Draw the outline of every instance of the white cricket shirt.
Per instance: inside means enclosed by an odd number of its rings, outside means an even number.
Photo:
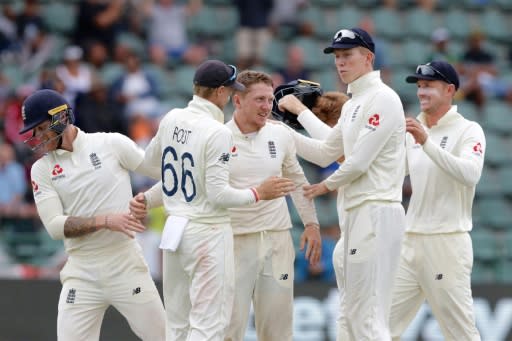
[[[413,190],[406,216],[407,226],[405,231],[417,233],[446,233],[468,231],[472,230],[472,205],[476,187],[482,172],[486,144],[484,132],[478,123],[467,120],[457,112],[457,106],[453,106],[432,128],[428,129],[425,122],[425,114],[421,113],[417,118],[423,125],[429,136],[423,146],[416,144],[412,135],[407,134],[407,164]]]
[[[141,163],[143,159],[143,150],[127,137],[117,133],[101,133],[87,134],[79,130],[73,144],[73,153],[60,149],[48,153],[33,164],[31,171],[31,176],[35,202],[40,216],[47,229],[47,222],[52,219],[54,214],[65,216],[90,217],[112,213],[129,212],[129,202],[132,197],[132,189],[128,170],[135,170]],[[63,231],[49,231],[53,236],[57,235],[63,238],[66,250],[70,255],[76,253],[86,254],[114,248],[116,244],[135,242],[123,233],[103,229],[78,238],[64,238]],[[62,207],[55,207],[51,213],[38,208],[47,200],[57,198]]]
[[[286,127],[276,124],[266,124],[256,133],[247,135],[243,134],[234,120],[230,120],[226,125],[233,134],[234,147],[232,148],[229,168],[231,185],[236,188],[254,187],[258,185],[270,176],[281,176],[291,179],[297,188],[292,198],[303,223],[318,223],[313,201],[306,199],[303,194],[302,187],[308,182],[297,159],[295,146],[292,135]],[[274,200],[266,200],[250,205],[229,209],[234,235],[258,232],[266,230],[284,230],[292,227],[286,199],[282,197]]]
[[[345,154],[345,162],[331,175],[324,182],[329,189],[333,190],[343,186],[343,199],[345,211],[368,201],[378,201],[401,202],[402,198],[402,186],[405,173],[405,118],[402,104],[396,92],[382,82],[379,71],[373,71],[348,84],[348,91],[352,95],[351,99],[344,104],[341,116],[338,122],[324,141],[300,139],[295,138],[298,154],[312,156],[308,160],[325,167]]]
[[[160,166],[162,170],[162,180],[163,202],[167,214],[185,217],[194,222],[209,224],[230,223],[227,207],[246,205],[255,202],[255,197],[250,189],[238,190],[229,186],[229,164],[231,156],[232,140],[231,131],[223,124],[224,114],[218,107],[209,101],[198,96],[193,96],[187,107],[182,109],[173,109],[162,119],[157,133],[146,149],[145,162],[153,166]]]

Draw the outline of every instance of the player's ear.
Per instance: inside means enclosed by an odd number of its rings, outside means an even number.
[[[233,104],[236,107],[234,108],[238,108],[242,105],[240,103],[241,101],[241,96],[240,92],[236,91],[233,94],[232,98]]]

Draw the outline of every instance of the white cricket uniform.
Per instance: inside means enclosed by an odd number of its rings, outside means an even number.
[[[243,340],[247,326],[251,304],[253,302],[257,337],[262,340],[291,341],[293,328],[293,290],[295,253],[290,230],[292,225],[285,197],[272,200],[263,201],[247,206],[229,209],[234,236],[235,270],[235,303],[230,325],[225,340],[234,341]],[[270,176],[281,176],[291,179],[297,188],[291,196],[303,223],[318,223],[313,201],[305,198],[302,189],[308,182],[296,157],[296,150],[291,132],[284,125],[267,124],[257,132],[246,135],[241,132],[235,121],[231,120],[225,125],[232,131],[234,146],[231,153],[230,170],[230,184],[236,188],[244,188],[256,186]]]
[[[412,194],[406,218],[407,227],[403,245],[400,265],[395,283],[390,322],[393,339],[398,340],[426,298],[439,324],[446,340],[481,340],[475,325],[471,287],[471,274],[473,262],[473,253],[471,239],[468,232],[472,229],[472,205],[476,187],[482,172],[486,142],[483,130],[478,123],[467,120],[457,113],[457,107],[453,106],[431,129],[426,127],[424,112],[418,116],[429,136],[424,145],[416,144],[412,135],[407,135],[407,164],[412,186]]]
[[[343,207],[343,191],[338,188],[337,195],[337,207],[338,219],[340,230],[340,237],[336,244],[332,257],[333,261],[333,267],[335,271],[336,279],[339,295],[339,302],[338,315],[336,319],[337,327],[337,340],[346,340],[348,339],[344,308],[343,310],[345,293],[344,282],[344,246],[343,219],[345,215]],[[313,139],[323,140],[328,136],[332,129],[331,127],[324,123],[309,109],[306,109],[298,115],[298,120],[310,135]],[[294,138],[306,139],[308,138],[291,129],[290,130],[294,132]],[[308,160],[308,155],[299,155]]]
[[[351,340],[390,340],[389,323],[388,324],[393,282],[399,260],[401,243],[405,226],[405,217],[402,205],[402,187],[405,170],[405,119],[402,105],[397,94],[380,80],[380,71],[373,71],[348,84],[348,91],[353,96],[344,104],[340,119],[326,139],[322,141],[310,140],[302,145],[298,139],[297,148],[299,155],[311,156],[309,160],[322,166],[326,166],[344,154],[346,159],[341,166],[323,182],[331,190],[343,187],[343,203],[346,214],[344,219],[345,237],[345,308],[347,331]]]
[[[255,203],[256,199],[250,189],[240,190],[229,187],[229,161],[231,156],[232,138],[230,130],[223,124],[224,116],[222,110],[209,101],[198,96],[194,96],[185,109],[173,109],[162,119],[157,133],[146,149],[145,161],[152,165],[160,165],[162,170],[162,179],[163,203],[167,214],[187,218],[188,222],[177,251],[164,251],[163,287],[167,318],[167,339],[171,341],[184,340],[222,340],[231,315],[234,293],[233,237],[227,208]]]
[[[57,328],[58,340],[98,340],[105,310],[111,305],[126,317],[133,331],[144,340],[163,340],[165,336],[165,315],[162,302],[152,279],[138,243],[122,233],[104,229],[76,238],[64,238],[64,223],[68,216],[88,217],[129,211],[129,201],[133,195],[128,170],[135,170],[143,161],[143,151],[130,139],[118,133],[103,133],[87,134],[79,130],[73,145],[73,152],[58,149],[47,154],[33,164],[31,174],[35,201],[40,217],[53,239],[64,239],[64,244],[69,257],[60,275],[63,287],[60,295]]]

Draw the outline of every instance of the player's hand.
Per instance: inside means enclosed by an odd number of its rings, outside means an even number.
[[[321,258],[322,248],[321,238],[319,226],[316,224],[309,223],[311,224],[306,224],[305,229],[301,236],[300,241],[300,250],[302,251],[307,244],[305,255],[305,258],[310,261],[310,265],[315,265],[319,262]]]
[[[141,192],[140,192],[130,200],[129,206],[130,212],[135,218],[140,220],[141,222],[147,215],[147,213],[146,200],[143,193]]]
[[[283,111],[287,111],[295,115],[299,115],[302,111],[306,110],[307,108],[297,97],[292,94],[288,94],[283,97],[279,100],[278,105],[279,110]]]
[[[146,228],[141,224],[139,220],[129,213],[124,213],[120,214],[110,214],[105,217],[105,228],[114,231],[120,232],[125,234],[131,238],[135,238],[135,233],[140,232],[144,232]]]
[[[271,176],[258,186],[256,188],[258,195],[260,200],[269,200],[284,196],[295,190],[295,186],[292,180],[283,177]]]
[[[416,143],[423,145],[426,141],[428,137],[427,133],[419,121],[414,118],[410,117],[406,117],[406,131],[411,134],[414,138]]]
[[[330,191],[322,181],[321,183],[303,186],[304,196],[308,199],[312,199],[318,196],[323,195],[329,192],[331,192]]]

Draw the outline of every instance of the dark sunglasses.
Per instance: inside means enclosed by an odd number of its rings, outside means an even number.
[[[237,74],[237,68],[233,65],[230,64],[229,67],[233,69],[233,73],[230,77],[230,78],[225,81],[221,84],[221,86],[225,86],[232,83],[236,80]]]
[[[433,77],[437,74],[438,75],[446,82],[449,84],[453,84],[453,82],[449,80],[448,79],[444,74],[430,65],[425,64],[423,65],[418,65],[416,69],[416,74]]]

